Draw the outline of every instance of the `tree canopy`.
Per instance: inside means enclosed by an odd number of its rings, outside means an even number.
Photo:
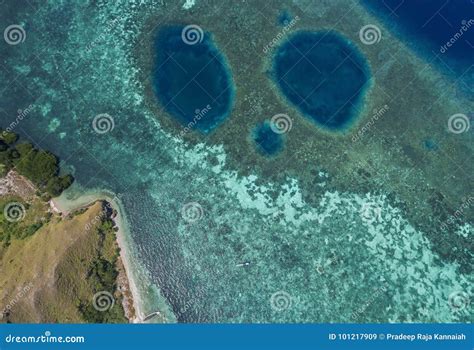
[[[45,191],[51,196],[55,197],[60,195],[62,191],[69,187],[73,181],[72,175],[67,175],[59,176],[60,169],[58,159],[55,155],[50,152],[35,148],[31,143],[17,143],[18,139],[18,135],[10,132],[0,130],[0,175],[5,175],[10,169],[15,168],[18,173],[24,176],[34,183],[41,191]]]

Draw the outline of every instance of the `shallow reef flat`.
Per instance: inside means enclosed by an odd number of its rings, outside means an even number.
[[[120,197],[126,215],[135,259],[147,273],[147,282],[140,286],[146,312],[161,309],[170,322],[465,322],[471,317],[472,305],[461,302],[472,295],[472,221],[473,127],[461,133],[449,132],[449,117],[458,114],[471,116],[474,104],[460,83],[413,49],[360,3],[344,1],[316,2],[310,0],[269,2],[253,0],[230,7],[226,2],[197,0],[191,8],[183,8],[183,1],[154,1],[147,2],[68,4],[49,2],[0,14],[25,25],[28,39],[14,47],[0,46],[3,61],[0,72],[9,85],[1,87],[0,122],[10,125],[20,107],[33,106],[16,131],[58,154],[74,172],[77,192],[107,189]],[[342,130],[330,130],[315,123],[284,95],[274,78],[274,57],[294,33],[332,31],[355,46],[371,72],[350,123]],[[161,27],[194,25],[211,34],[213,43],[225,59],[225,68],[235,88],[229,113],[212,131],[184,130],[195,117],[187,113],[185,123],[172,116],[154,90],[156,62],[155,38]],[[277,128],[284,143],[271,157],[256,145],[255,128],[264,125]],[[365,25],[374,25],[380,30],[379,39],[366,45],[359,34]],[[106,131],[94,129],[94,117],[107,114]],[[204,106],[196,106],[199,121]],[[49,26],[53,18],[58,27]]]

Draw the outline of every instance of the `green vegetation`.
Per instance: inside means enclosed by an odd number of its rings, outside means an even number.
[[[14,168],[16,172],[28,179],[36,186],[43,200],[58,196],[73,183],[72,175],[59,176],[59,170],[58,159],[49,152],[37,149],[28,143],[18,143],[19,136],[12,132],[0,130],[0,176],[5,176],[9,170]],[[37,198],[26,196],[22,192],[29,186],[24,180],[20,180],[21,185],[15,184],[20,188],[19,192],[15,191],[15,195],[11,195],[0,197],[0,218],[0,242],[3,247],[8,246],[12,239],[24,239],[31,236],[49,221],[51,215],[48,211],[46,204]],[[21,216],[19,220],[10,220],[4,212],[13,203],[18,203],[14,211]]]
[[[18,196],[2,196],[0,199],[0,242],[5,248],[9,245],[12,239],[24,239],[32,235],[50,220],[51,214],[47,212],[47,207],[45,203],[38,200],[28,203]],[[21,220],[8,220],[8,214],[4,213],[12,203],[16,203],[20,205],[15,208],[17,215],[21,216]]]
[[[117,260],[119,255],[118,251],[115,247],[115,234],[113,230],[113,223],[109,218],[105,218],[97,228],[97,232],[100,238],[99,243],[100,248],[96,257],[89,266],[87,278],[88,283],[96,293],[105,291],[113,295],[115,290],[117,289],[116,282],[118,274],[116,267]],[[122,323],[127,321],[124,317],[124,312],[121,306],[114,303],[113,307],[105,311],[97,310],[89,301],[79,303],[79,310],[86,322],[93,323]]]
[[[57,156],[47,151],[35,148],[32,144],[19,141],[18,134],[0,130],[0,176],[5,176],[11,168],[24,177],[13,175],[11,179],[13,190],[0,197],[0,290],[0,322],[62,322],[127,323],[122,305],[122,296],[117,287],[119,250],[116,241],[113,222],[110,217],[110,208],[103,202],[98,202],[90,207],[81,209],[64,219],[51,213],[45,200],[59,195],[72,184],[74,178],[70,175],[60,176]],[[8,303],[7,296],[14,295],[24,286],[29,286],[28,291],[35,294],[35,303],[29,303],[27,296],[12,308],[7,310],[4,306]],[[109,307],[102,308],[102,304],[95,302],[94,297],[106,292],[111,298]],[[34,189],[24,178],[35,184]]]
[[[126,323],[122,302],[123,297],[117,287],[118,263],[119,252],[112,222],[104,202],[96,202],[81,213],[70,217],[66,220],[55,217],[42,225],[34,235],[21,239],[13,239],[8,247],[0,247],[0,313],[4,310],[3,319],[0,314],[0,322],[25,323],[90,323]],[[3,309],[23,286],[28,286],[28,292],[9,310]],[[102,308],[103,304],[97,302],[94,308],[94,296],[104,292],[113,297],[107,307]],[[34,296],[35,303],[30,302]]]
[[[55,197],[59,196],[63,191],[71,185],[74,178],[70,175],[59,176],[59,165],[57,157],[48,151],[36,149],[29,143],[17,143],[18,139],[18,135],[10,132],[0,130],[0,176],[4,176],[10,169],[15,168],[19,174],[23,175],[35,184],[41,192],[45,192],[50,196]]]
[[[18,139],[18,135],[12,132],[8,131],[1,131],[0,136],[0,141],[4,142],[5,144],[10,145],[14,144]]]

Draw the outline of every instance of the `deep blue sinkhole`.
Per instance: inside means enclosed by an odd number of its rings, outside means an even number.
[[[370,71],[366,60],[357,48],[340,34],[332,31],[315,32],[301,31],[293,35],[277,49],[273,64],[273,75],[284,96],[305,115],[321,126],[332,130],[345,129],[359,112],[362,98],[370,79]]]
[[[203,31],[198,27],[169,26],[159,29],[155,39],[155,57],[154,72],[152,77],[155,94],[167,112],[181,123],[185,128],[194,129],[207,133],[213,130],[227,118],[233,105],[234,93],[234,88],[230,72],[223,55],[218,49],[209,33]]]
[[[280,134],[273,131],[271,126],[271,122],[265,121],[257,126],[253,131],[253,139],[259,152],[260,153],[266,156],[271,156],[275,155],[281,151],[283,147],[283,136]]]

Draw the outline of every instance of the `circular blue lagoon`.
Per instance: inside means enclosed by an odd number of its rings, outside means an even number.
[[[266,156],[273,156],[277,154],[282,150],[283,146],[283,137],[280,133],[276,132],[272,129],[272,122],[266,121],[257,126],[253,131],[252,137],[258,151],[260,153]]]
[[[301,31],[293,35],[277,49],[273,64],[273,75],[284,96],[304,114],[320,126],[333,130],[342,130],[347,127],[357,114],[363,96],[370,79],[370,72],[367,62],[357,47],[341,35],[332,31],[315,32]]]
[[[155,61],[152,79],[155,93],[158,99],[168,113],[182,124],[185,128],[198,130],[205,133],[212,131],[228,117],[233,104],[234,88],[231,76],[223,55],[216,46],[210,34],[201,30],[198,26],[192,25],[188,26],[169,26],[161,28],[158,32],[155,39]]]

